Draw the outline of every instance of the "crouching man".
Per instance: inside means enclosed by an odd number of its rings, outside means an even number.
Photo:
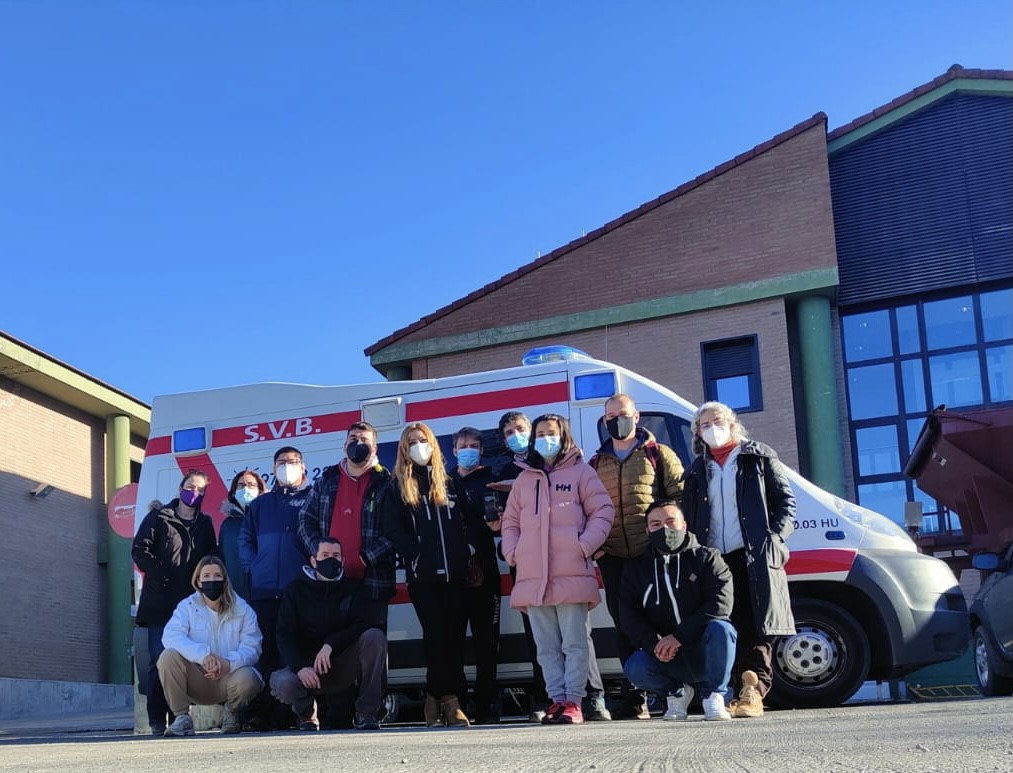
[[[287,586],[282,597],[277,630],[279,653],[284,667],[274,672],[270,680],[272,694],[283,703],[291,705],[298,718],[300,730],[313,731],[320,729],[315,695],[333,695],[353,685],[358,686],[353,724],[356,729],[378,730],[387,652],[386,636],[380,628],[368,626],[358,583],[343,576],[341,543],[333,537],[320,537],[316,552],[300,576]]]
[[[724,702],[735,654],[736,632],[729,620],[733,597],[731,573],[718,550],[701,546],[694,535],[688,532],[682,512],[675,503],[657,502],[651,505],[646,515],[650,549],[644,554],[628,562],[622,575],[620,598],[620,623],[625,633],[638,649],[628,658],[624,666],[625,675],[636,688],[670,696],[665,719],[687,719],[689,705],[695,694],[701,695],[705,720],[727,720],[731,718]]]
[[[157,668],[169,707],[176,719],[165,729],[165,736],[193,736],[194,728],[189,712],[192,704],[203,705],[224,704],[222,733],[239,733],[238,713],[263,689],[263,680],[255,667],[261,652],[262,638],[253,609],[233,592],[223,561],[216,556],[206,556],[199,561],[192,576],[192,584],[197,592],[185,598],[178,604],[164,630],[162,641],[165,648],[157,660]]]

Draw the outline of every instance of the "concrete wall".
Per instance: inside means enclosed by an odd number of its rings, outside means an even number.
[[[133,702],[133,685],[118,685],[74,682],[14,679],[0,678],[0,720],[10,720],[36,716],[49,717],[61,715],[100,711],[130,707]]]

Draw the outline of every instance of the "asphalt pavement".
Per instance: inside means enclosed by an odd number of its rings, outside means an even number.
[[[77,773],[143,771],[150,773],[209,770],[218,773],[247,773],[251,771],[368,771],[372,773],[437,773],[457,771],[527,773],[581,773],[707,771],[750,773],[813,771],[823,773],[959,771],[963,773],[1010,773],[1013,769],[1013,698],[998,698],[898,704],[849,706],[830,709],[768,712],[763,718],[708,723],[696,714],[687,722],[639,721],[597,723],[568,727],[543,727],[522,723],[454,730],[395,727],[373,732],[338,731],[334,732],[223,735],[212,730],[184,740],[134,736],[128,728],[132,719],[121,713],[1,723],[0,728],[0,771]]]

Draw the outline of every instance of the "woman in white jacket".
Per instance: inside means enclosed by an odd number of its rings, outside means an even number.
[[[194,736],[193,723],[189,714],[190,705],[224,704],[222,732],[235,733],[240,731],[239,713],[262,689],[264,682],[255,667],[261,652],[262,637],[253,608],[233,592],[223,561],[216,556],[207,556],[198,563],[191,580],[196,592],[180,602],[165,627],[162,641],[165,649],[158,660],[157,666],[169,707],[175,718],[165,731],[166,736]]]

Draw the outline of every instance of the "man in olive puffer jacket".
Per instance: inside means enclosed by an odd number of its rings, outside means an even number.
[[[638,427],[640,416],[632,399],[626,394],[616,394],[606,402],[604,420],[609,436],[590,461],[612,499],[616,514],[610,534],[602,548],[595,556],[601,573],[608,608],[615,624],[618,656],[624,664],[635,649],[619,620],[619,590],[624,566],[647,551],[646,512],[652,502],[658,500],[678,501],[681,496],[683,465],[676,453],[666,445],[659,443],[647,429]],[[624,686],[624,703],[613,715],[618,719],[628,718],[649,719],[645,696]]]

